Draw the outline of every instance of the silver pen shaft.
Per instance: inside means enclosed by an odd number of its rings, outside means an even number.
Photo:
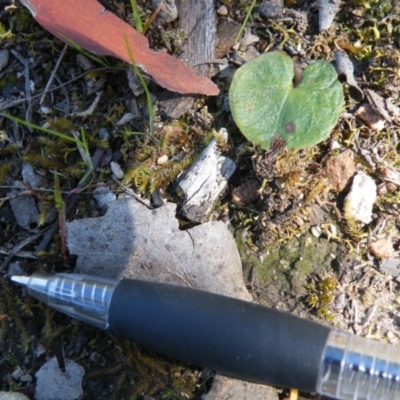
[[[81,321],[88,323],[94,326],[105,330],[109,328],[108,317],[108,310],[112,295],[115,288],[119,281],[118,280],[95,277],[81,274],[65,274],[61,273],[53,275],[47,274],[36,273],[29,277],[23,276],[11,276],[12,281],[26,287],[28,294],[34,297],[55,309]]]
[[[333,330],[329,335],[323,356],[317,390],[321,394],[343,400],[400,400],[400,348],[389,344],[339,331]]]

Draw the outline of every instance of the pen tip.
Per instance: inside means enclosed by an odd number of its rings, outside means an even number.
[[[28,284],[30,278],[28,276],[24,276],[15,275],[11,276],[11,281],[12,281],[18,284],[25,286]]]

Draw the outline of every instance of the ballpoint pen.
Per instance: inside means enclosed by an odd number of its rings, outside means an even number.
[[[125,279],[121,281],[78,274],[48,274],[36,273],[31,276],[12,276],[11,280],[26,287],[28,294],[56,309],[82,321],[109,331],[117,337],[128,339],[157,352],[193,364],[215,370],[219,373],[240,379],[287,388],[296,388],[306,392],[314,392],[341,400],[400,400],[400,348],[343,332],[274,309],[232,298],[189,288],[137,280]]]

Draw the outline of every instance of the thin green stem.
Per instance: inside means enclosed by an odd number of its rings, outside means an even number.
[[[131,0],[131,4],[133,16],[134,16],[135,26],[136,30],[140,32],[141,33],[143,33],[143,25],[141,19],[139,10],[137,4],[136,0]]]
[[[85,134],[83,127],[81,130],[81,134],[82,140],[77,139],[53,130],[45,128],[29,122],[27,122],[21,119],[10,115],[10,114],[2,112],[1,115],[17,123],[27,127],[58,137],[66,141],[73,142],[74,144],[82,146],[83,149],[86,155],[84,162],[88,168],[88,169],[84,176],[79,182],[83,182],[91,174],[93,170],[93,166],[92,166],[90,154]]]
[[[0,115],[13,121],[24,126],[55,136],[67,141],[74,142],[72,143],[79,144],[85,148],[85,144],[81,141],[72,137],[68,136],[56,131],[50,129],[44,128],[35,124],[28,122],[4,112],[1,112]]]
[[[154,111],[150,91],[149,93],[148,87],[144,78],[136,64],[126,35],[124,35],[125,46],[126,46],[132,66],[144,89],[146,96],[147,103],[149,115],[149,132],[148,134],[153,142],[156,148],[158,148],[158,144],[156,139],[154,135]]]
[[[253,1],[249,9],[238,33],[235,40],[235,43],[237,43],[241,37],[243,33],[245,27],[249,19],[253,9],[255,5],[257,0],[253,0]]]
[[[102,65],[104,66],[102,67],[109,67],[108,61],[104,57],[98,56],[95,55],[90,52],[85,50],[72,40],[67,37],[63,35],[62,34],[63,40],[67,41],[69,45],[83,55]]]

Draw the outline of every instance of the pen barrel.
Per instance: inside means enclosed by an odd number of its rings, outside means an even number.
[[[283,387],[294,388],[310,392],[316,391],[321,362],[330,329],[322,325],[296,317],[292,315],[252,303],[197,290],[169,285],[133,280],[123,280],[118,284],[113,293],[109,309],[109,328],[112,333],[163,354],[193,364],[215,370],[220,373],[241,379]]]

